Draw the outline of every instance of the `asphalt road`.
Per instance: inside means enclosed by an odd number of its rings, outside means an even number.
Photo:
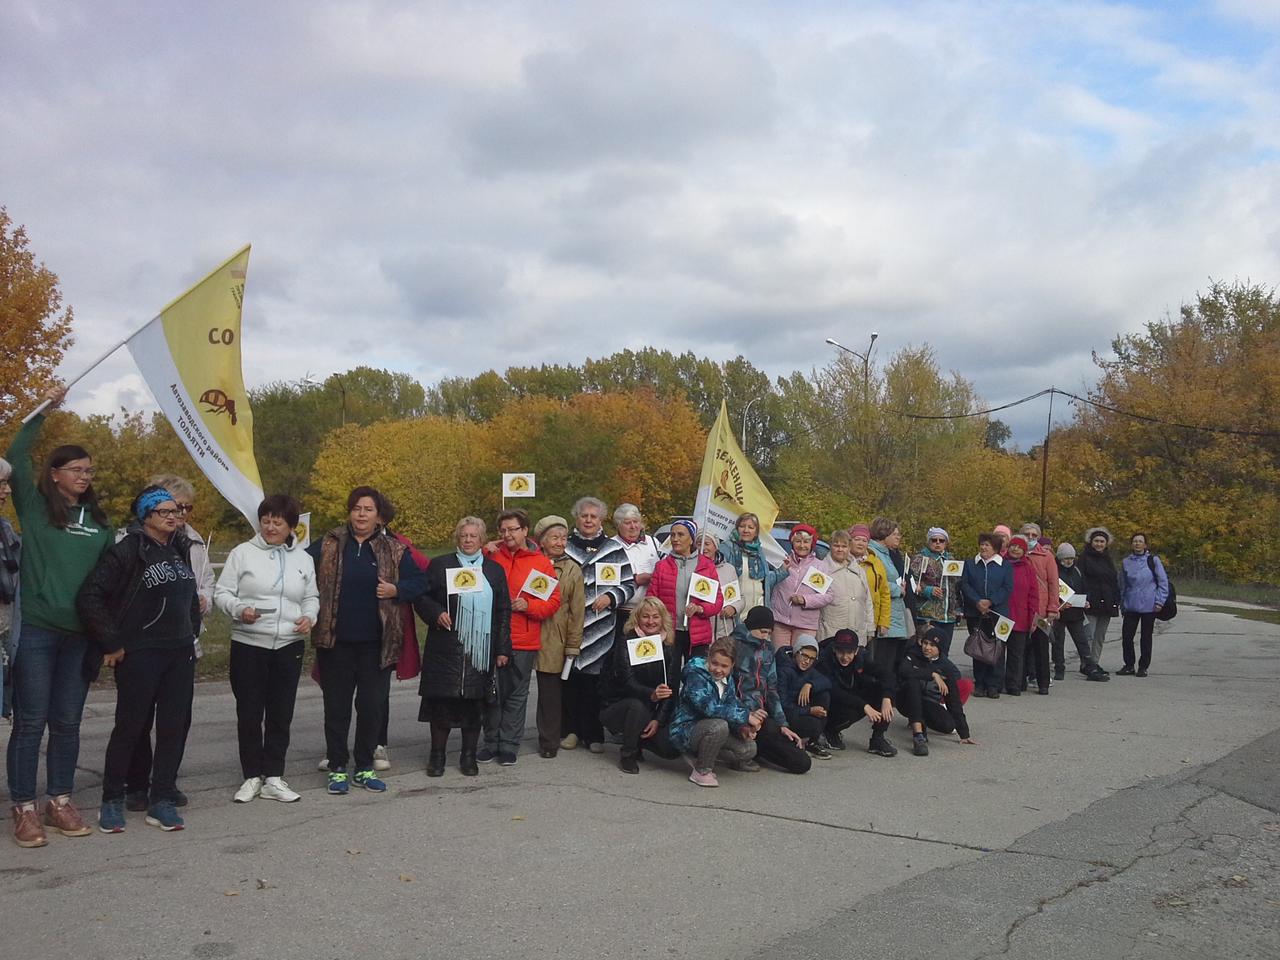
[[[36,851],[0,842],[4,956],[22,957],[167,958],[491,957],[624,958],[869,957],[1272,958],[1280,955],[1280,626],[1201,610],[1184,600],[1179,618],[1160,628],[1151,676],[1091,684],[1071,672],[1049,695],[970,703],[976,748],[934,734],[930,757],[877,758],[862,752],[866,734],[856,727],[848,750],[803,776],[725,773],[718,791],[692,786],[684,763],[647,762],[638,778],[616,770],[616,746],[600,757],[578,749],[545,761],[526,751],[513,769],[483,764],[480,777],[464,780],[452,765],[440,781],[424,777],[425,729],[417,723],[415,684],[397,684],[393,692],[390,792],[329,798],[314,764],[322,752],[319,691],[308,680],[300,693],[288,779],[305,797],[297,804],[229,802],[239,782],[232,697],[224,684],[201,685],[182,783],[192,798],[182,833],[164,834],[131,814],[125,835],[52,840]],[[77,803],[94,811],[114,694],[97,690],[86,712]],[[1119,667],[1119,642],[1106,646],[1104,667]],[[904,749],[910,740],[898,724],[891,736]]]

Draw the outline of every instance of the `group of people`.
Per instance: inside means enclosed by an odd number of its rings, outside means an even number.
[[[1148,674],[1154,617],[1169,596],[1168,576],[1140,533],[1118,566],[1105,528],[1089,530],[1081,557],[1065,542],[1054,551],[1035,523],[979,535],[977,555],[956,566],[946,530],[931,528],[925,549],[908,558],[897,523],[881,517],[831,534],[823,557],[817,529],[794,525],[782,558],[756,516],[744,513],[725,539],[678,518],[664,544],[655,543],[637,506],[581,497],[567,517],[502,510],[493,531],[476,515],[458,520],[451,550],[429,559],[391,528],[396,508],[377,488],[359,485],[348,496],[346,521],[305,547],[295,537],[300,507],[290,495],[268,495],[258,509],[258,533],[232,550],[216,580],[206,546],[190,525],[195,491],[181,477],[160,476],[136,495],[124,530],[114,529],[98,504],[92,455],[78,446],[58,446],[37,469],[30,458],[44,418],[37,416],[21,429],[0,466],[0,506],[12,493],[21,535],[0,520],[0,622],[13,690],[7,772],[16,843],[42,847],[50,830],[71,837],[92,832],[72,801],[86,691],[104,666],[112,667],[118,692],[114,725],[106,751],[98,829],[123,832],[129,810],[165,831],[184,828],[178,775],[192,718],[192,693],[203,618],[213,606],[232,619],[230,669],[243,781],[232,800],[300,800],[284,776],[305,641],[311,638],[323,701],[328,794],[386,790],[390,678],[419,677],[419,720],[430,727],[426,776],[443,777],[451,731],[460,730],[459,772],[474,777],[481,763],[517,764],[534,677],[538,753],[544,759],[578,747],[600,754],[615,740],[622,772],[637,774],[646,755],[689,763],[691,783],[716,787],[718,765],[753,773],[763,764],[798,775],[845,747],[846,730],[867,719],[870,754],[896,756],[889,732],[895,716],[907,721],[913,754],[927,757],[930,729],[973,743],[963,704],[973,695],[1020,694],[1031,682],[1042,695],[1065,674],[1064,641],[1069,632],[1088,680],[1108,679],[1099,662],[1109,622],[1123,611],[1124,673]],[[1003,619],[1013,628],[967,679],[949,656],[957,623],[990,643]],[[46,801],[37,801],[38,750],[47,733]],[[1084,601],[1061,605],[1059,579]]]

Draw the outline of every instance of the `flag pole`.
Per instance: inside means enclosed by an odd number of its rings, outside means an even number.
[[[63,389],[64,393],[70,390],[70,388],[82,379],[119,349],[127,344],[128,337],[114,344],[91,364],[76,376],[66,383]],[[22,419],[24,425],[41,413],[50,406],[52,400],[45,400],[34,410]]]

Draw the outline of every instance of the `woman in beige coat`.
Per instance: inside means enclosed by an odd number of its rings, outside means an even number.
[[[566,552],[569,527],[566,518],[550,514],[535,523],[532,533],[544,555],[551,561],[560,586],[561,604],[554,616],[541,622],[541,646],[535,664],[538,692],[536,714],[540,754],[542,758],[554,758],[560,745],[562,706],[561,692],[562,674],[566,661],[581,654],[585,605],[585,587],[581,568]]]
[[[860,646],[866,646],[875,635],[876,626],[873,596],[863,566],[852,558],[850,549],[851,537],[845,530],[837,530],[829,537],[830,551],[822,568],[834,581],[829,589],[834,593],[834,600],[821,610],[817,639],[821,641],[833,636],[840,629],[851,629],[857,634]]]

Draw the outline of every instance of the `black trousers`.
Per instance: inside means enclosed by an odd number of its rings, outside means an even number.
[[[1093,662],[1091,647],[1091,636],[1088,623],[1083,616],[1077,620],[1065,621],[1060,618],[1053,625],[1052,659],[1055,668],[1065,669],[1065,635],[1069,632],[1079,657],[1081,670],[1087,670]]]
[[[628,698],[606,706],[601,711],[600,718],[603,725],[613,732],[623,735],[622,751],[626,753],[647,750],[664,759],[677,759],[680,752],[670,744],[665,727],[659,727],[654,736],[648,739],[641,739],[641,733],[652,717],[652,706],[637,698]]]
[[[323,694],[326,753],[331,771],[345,770],[349,759],[353,759],[356,771],[371,770],[373,766],[373,753],[382,728],[383,712],[387,703],[392,667],[381,668],[381,642],[366,643],[337,643],[331,648],[316,650]],[[350,732],[353,696],[356,716],[354,744],[349,754],[348,737]]]
[[[150,801],[172,800],[176,786],[176,777],[183,755],[192,706],[195,658],[192,645],[179,648],[129,650],[114,670],[118,692],[114,725],[107,748],[103,776],[103,802],[123,800],[132,755],[142,735],[147,732],[154,716],[156,741],[150,772]]]
[[[587,674],[573,668],[562,686],[562,735],[574,733],[586,744],[603,742],[604,736],[600,718],[599,685],[600,675]]]
[[[783,735],[780,727],[774,719],[769,718],[756,736],[757,758],[768,762],[790,773],[801,774],[808,772],[812,764],[812,760],[805,750],[798,747]]]
[[[1040,689],[1048,689],[1051,675],[1050,660],[1050,637],[1044,630],[1034,629],[1028,636],[1026,644],[1026,673],[1028,678],[1034,677]]]
[[[1005,683],[1007,692],[1021,691],[1025,682],[1026,670],[1026,658],[1028,635],[1025,631],[1015,631],[1011,632],[1006,643],[1005,672]],[[903,695],[901,685],[899,691],[899,696]]]
[[[1141,631],[1140,639],[1141,654],[1137,662],[1138,669],[1147,670],[1150,665],[1152,657],[1155,613],[1133,613],[1125,612],[1123,616],[1122,631],[1122,649],[1124,664],[1131,668],[1135,665],[1135,652],[1134,641],[1140,625]]]
[[[870,642],[870,652],[873,663],[896,676],[897,668],[904,658],[908,642],[908,637],[878,637]]]
[[[239,755],[243,777],[283,777],[304,650],[304,642],[300,640],[275,650],[232,641],[230,656],[230,683],[236,702]]]
[[[831,692],[831,703],[825,728],[827,732],[839,732],[851,726],[866,717],[861,705],[862,701],[852,693],[836,685]],[[873,732],[882,732],[888,729],[890,723],[882,721],[872,725]],[[876,710],[880,708],[880,703],[875,703]]]
[[[920,723],[925,727],[941,733],[951,733],[956,731],[956,722],[944,704],[924,695],[925,681],[909,680],[901,683],[898,690],[901,709],[911,724]]]
[[[150,712],[144,728],[133,750],[126,779],[126,793],[137,793],[150,794],[150,780],[153,761],[152,732],[155,714],[154,707]],[[189,734],[192,718],[189,710],[186,722],[186,734]],[[186,735],[184,733],[183,744],[183,756],[185,753]],[[179,769],[183,757],[179,756]]]

